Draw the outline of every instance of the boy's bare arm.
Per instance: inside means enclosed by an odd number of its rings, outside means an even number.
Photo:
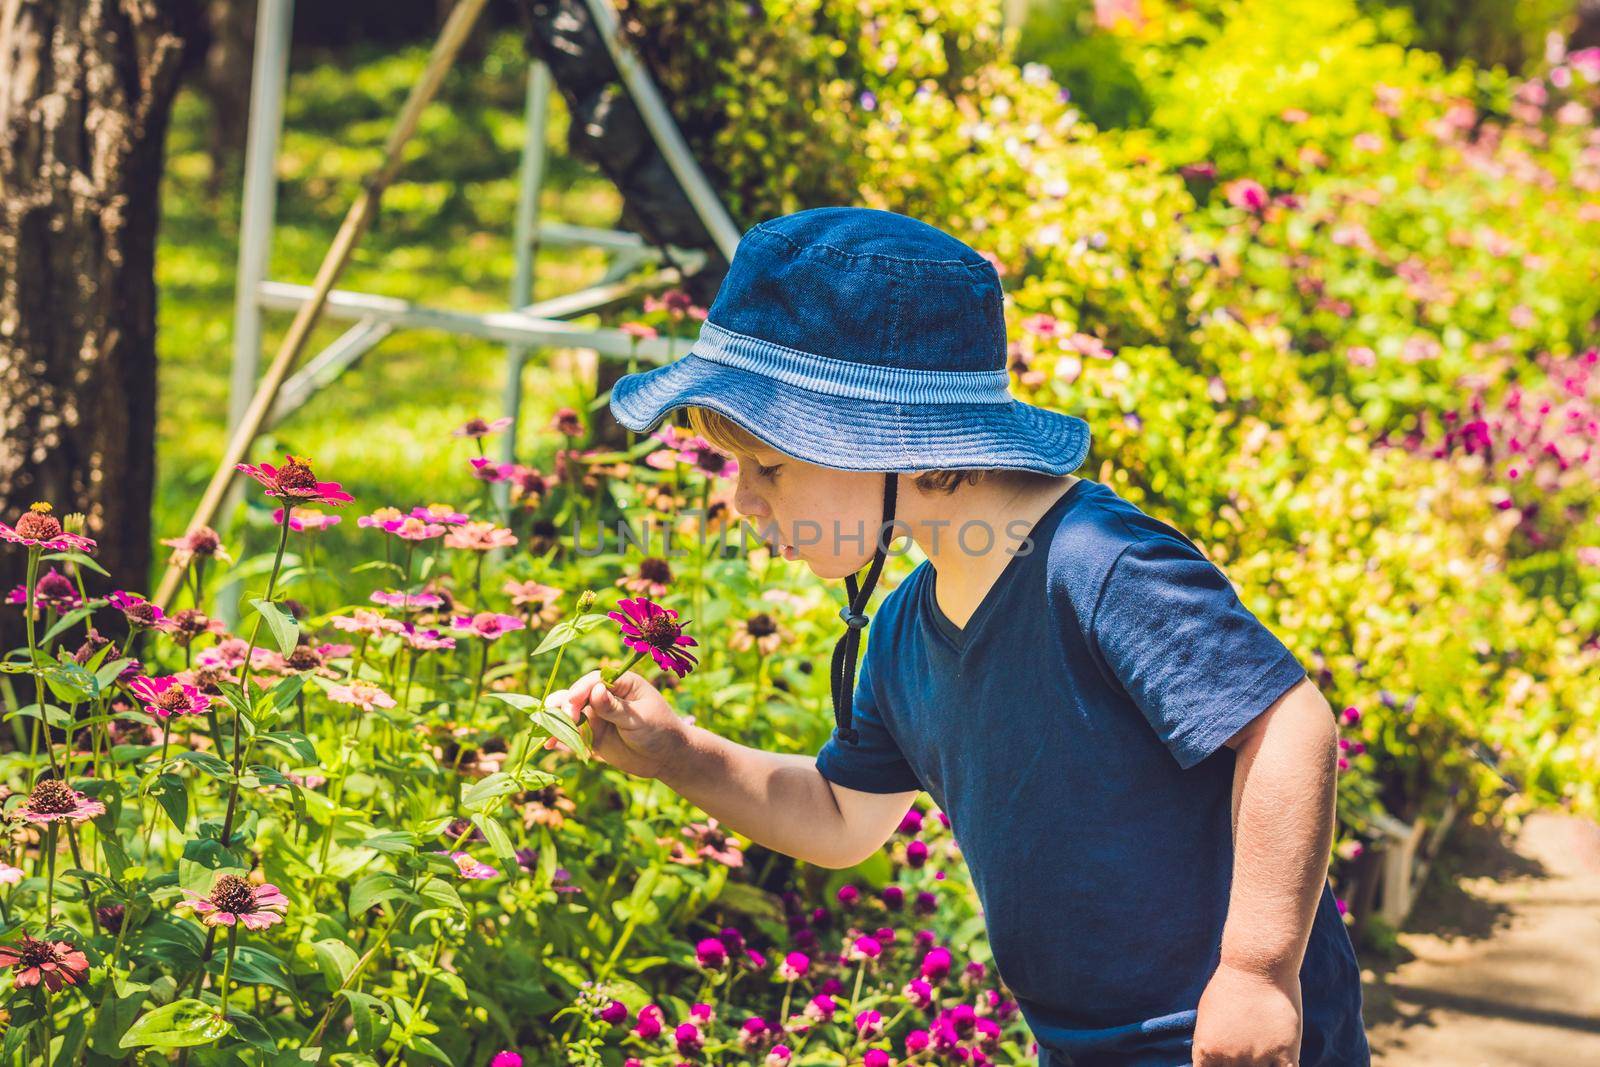
[[[1228,742],[1236,751],[1233,808],[1233,878],[1219,966],[1201,998],[1194,1038],[1195,1064],[1293,1064],[1298,1062],[1302,1012],[1299,972],[1326,875],[1333,832],[1338,729],[1329,703],[1309,680],[1304,680]]]
[[[660,780],[730,828],[767,847],[823,867],[848,867],[865,859],[893,833],[917,792],[874,794],[834,785],[821,775],[812,756],[773,753],[740,745],[682,719],[651,684],[630,670],[606,688],[598,682],[598,672],[590,672],[569,689],[550,694],[551,705],[567,708],[576,722],[588,718],[593,727],[593,750],[601,759],[627,773]]]
[[[870,856],[894,832],[916,793],[874,794],[839,787],[819,774],[813,756],[775,753],[744,746],[691,723],[685,729],[681,754],[664,768],[657,778],[724,824],[767,847],[820,866],[835,868],[852,866]]]

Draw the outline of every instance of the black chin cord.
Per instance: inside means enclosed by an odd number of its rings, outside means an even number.
[[[890,472],[885,475],[883,519],[876,537],[875,553],[859,591],[854,574],[846,576],[847,605],[838,612],[848,627],[836,645],[832,660],[832,694],[836,725],[836,736],[843,742],[853,745],[859,744],[859,735],[852,725],[853,694],[861,633],[868,623],[868,617],[864,612],[884,564],[888,542],[893,540],[893,528],[897,490],[897,474]]]

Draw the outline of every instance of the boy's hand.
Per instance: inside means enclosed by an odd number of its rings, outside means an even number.
[[[1193,1064],[1197,1067],[1298,1067],[1302,1032],[1302,1001],[1298,975],[1278,979],[1221,964],[1208,983],[1199,1002],[1193,1041]]]
[[[593,727],[592,751],[605,762],[632,775],[657,778],[681,752],[687,742],[687,726],[666,702],[661,693],[633,671],[624,672],[607,691],[596,670],[584,675],[572,688],[551,693],[546,706],[569,714],[575,724],[587,718]],[[545,748],[555,748],[558,742],[552,737],[543,744]]]

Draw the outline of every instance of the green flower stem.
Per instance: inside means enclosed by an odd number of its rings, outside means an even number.
[[[61,775],[54,756],[53,742],[50,737],[43,696],[43,681],[37,665],[37,645],[35,627],[37,573],[40,559],[39,546],[29,546],[26,572],[24,613],[27,643],[29,650],[29,667],[35,681],[37,719],[30,746],[30,756],[36,757],[38,749],[38,739],[42,733],[51,768]]]
[[[46,917],[46,927],[53,925],[53,888],[55,877],[56,855],[58,836],[58,828],[57,821],[53,820],[47,824],[45,852],[47,868]]]
[[[415,1018],[419,1013],[421,1006],[442,948],[442,931],[436,938],[428,962],[428,966],[412,1002],[411,1017]],[[405,1048],[404,1042],[397,1042],[397,1047],[383,1067],[395,1067]]]
[[[476,711],[480,701],[488,662],[490,639],[484,637],[479,668],[475,681],[473,695],[467,718],[469,722],[474,721]]]
[[[396,910],[393,916],[383,929],[377,940],[358,960],[329,999],[329,1005],[303,1047],[312,1048],[320,1046],[322,1037],[343,999],[340,994],[351,987],[372,960],[386,944],[401,918],[411,907],[407,904]],[[411,889],[415,890],[415,878]]]
[[[219,1015],[224,1021],[227,1017],[227,1009],[231,971],[231,967],[235,956],[238,931],[238,925],[236,921],[229,929],[227,950],[220,988],[220,1002]]]
[[[230,784],[229,799],[221,836],[221,843],[224,849],[229,847],[237,804],[244,753],[241,747],[241,726],[242,710],[235,708],[231,751],[233,778]],[[290,532],[289,517],[290,508],[286,501],[280,536],[266,593],[264,599],[271,604]],[[253,655],[262,621],[262,615],[257,611],[244,661],[241,667],[242,688],[245,701],[249,702]]]

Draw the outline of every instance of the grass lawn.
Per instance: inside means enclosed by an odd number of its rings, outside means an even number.
[[[513,226],[528,66],[518,34],[497,35],[482,63],[452,71],[408,148],[406,165],[337,286],[460,310],[506,309],[513,266]],[[185,89],[176,101],[162,199],[163,213],[156,263],[159,291],[158,485],[153,517],[158,538],[180,533],[224,448],[242,182],[236,166],[214,201],[207,196],[209,104],[195,89]],[[463,443],[447,433],[473,415],[498,414],[504,347],[427,330],[395,333],[253,449],[254,460],[287,450],[312,457],[323,476],[342,481],[358,498],[346,520],[378,506],[463,498],[475,488],[465,475]],[[358,47],[333,54],[296,53],[288,87],[270,279],[309,285],[363,179],[379,164],[383,142],[426,61],[426,46],[395,51]],[[611,184],[564,154],[568,116],[555,93],[548,132],[550,152],[541,203],[544,218],[598,226],[614,225],[621,203]],[[534,351],[527,367],[524,441],[533,440],[556,407],[581,401],[578,381],[546,371],[553,349]],[[541,252],[532,301],[580,288],[601,276],[606,259],[596,250],[555,248]],[[270,359],[293,317],[284,311],[267,314],[262,366]],[[303,363],[342,333],[350,324],[324,319],[301,357]],[[251,550],[260,550],[271,534],[263,529],[252,536]]]

